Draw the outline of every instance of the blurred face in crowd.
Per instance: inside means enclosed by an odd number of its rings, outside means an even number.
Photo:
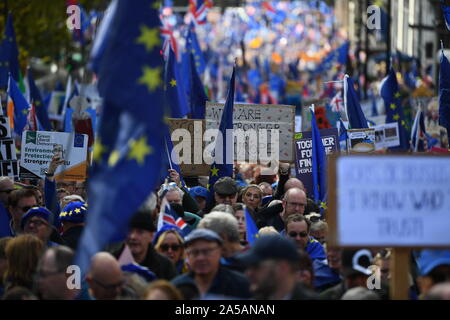
[[[235,216],[238,222],[238,227],[239,233],[241,237],[241,240],[243,240],[245,235],[246,231],[245,219],[244,210],[238,210],[235,212]]]
[[[295,188],[297,188],[304,191],[304,186],[300,179],[295,178],[291,178],[287,180],[284,187],[284,191],[286,192],[290,189]]]
[[[148,292],[145,298],[145,300],[171,300],[171,299],[168,294],[164,291],[158,288],[156,288]]]
[[[206,206],[206,199],[202,197],[196,196],[195,199],[198,205],[200,210],[204,210]]]
[[[216,191],[215,193],[215,200],[217,204],[223,204],[234,205],[237,201],[237,193],[236,193],[232,195],[226,195],[218,194]]]
[[[21,218],[29,209],[38,205],[37,200],[35,196],[31,196],[29,197],[24,197],[20,199],[17,203],[17,206],[10,206],[10,212],[12,215],[16,220],[20,220]]]
[[[262,195],[261,190],[255,187],[253,188],[248,188],[244,194],[242,199],[244,204],[249,207],[253,210],[257,209],[261,203]]]
[[[282,203],[284,210],[282,213],[282,217],[284,221],[291,215],[296,214],[303,214],[305,210],[307,203],[307,199],[306,195],[304,191],[297,188],[294,188],[285,193],[285,198]]]
[[[273,190],[271,186],[272,185],[266,184],[261,184],[260,187],[263,193],[263,197],[268,196],[272,196],[273,194]]]
[[[31,234],[37,237],[45,243],[46,243],[51,233],[51,227],[48,222],[44,219],[40,217],[36,216],[29,218],[26,222],[24,226],[24,232],[28,234]]]
[[[389,270],[390,272],[390,259],[378,259],[376,263],[379,268],[380,268],[381,280],[388,281],[390,277]]]
[[[98,300],[113,300],[118,297],[124,284],[124,279],[123,274],[117,261],[110,254],[100,253],[94,257],[90,272],[86,279],[89,284],[89,290],[91,295]]]
[[[58,270],[55,259],[56,259],[54,251],[50,250],[47,250],[39,262],[37,274],[38,280],[37,279],[38,289],[40,294],[43,299],[47,300],[51,300],[68,299],[75,296],[78,291],[75,289],[69,289],[67,285],[67,281],[66,270]]]
[[[76,194],[76,182],[74,181],[61,181],[57,183],[57,188],[64,188],[70,194],[68,195]]]
[[[335,271],[335,272],[339,272],[339,271],[341,267],[341,250],[336,248],[330,247],[328,247],[327,250],[327,259],[329,267]]]
[[[11,179],[2,179],[0,182],[0,202],[1,202],[6,206],[8,200],[8,196],[14,189],[14,185]]]
[[[162,254],[166,256],[175,264],[179,262],[182,256],[183,249],[179,239],[176,236],[173,232],[168,232],[165,236],[163,241],[159,247],[158,251]]]
[[[288,237],[294,240],[298,248],[302,249],[306,248],[309,239],[308,228],[306,221],[294,221],[296,222],[292,222],[288,223],[286,230],[286,233]]]
[[[220,264],[221,252],[221,246],[217,242],[213,241],[208,241],[200,239],[190,244],[186,249],[186,254],[189,261],[189,264],[192,270],[196,275],[203,276],[215,274],[218,270]]]
[[[126,243],[129,247],[132,254],[137,263],[141,263],[145,257],[149,246],[152,242],[154,233],[147,230],[136,228],[132,228],[128,234],[126,241]]]
[[[182,198],[179,192],[175,190],[171,190],[167,192],[165,197],[169,204],[176,203],[182,205]]]
[[[311,236],[312,236],[322,244],[324,244],[326,242],[327,232],[326,227],[325,229],[313,231],[310,232]]]
[[[280,273],[282,268],[279,268],[279,264],[284,263],[283,261],[278,261],[270,259],[263,261],[259,264],[250,266],[246,271],[246,276],[248,277],[250,284],[250,290],[255,298],[264,299],[268,299],[275,292],[278,285],[280,278],[284,276]]]

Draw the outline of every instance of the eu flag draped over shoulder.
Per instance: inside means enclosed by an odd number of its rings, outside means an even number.
[[[368,128],[367,121],[363,112],[361,108],[357,94],[354,88],[354,84],[352,79],[347,75],[345,75],[344,80],[344,101],[346,109],[350,129],[355,129]]]
[[[166,126],[163,120],[164,113],[163,80],[164,65],[161,51],[160,28],[156,1],[138,0],[116,0],[111,3],[110,17],[105,19],[110,24],[102,30],[108,30],[97,41],[107,40],[106,46],[94,44],[93,54],[97,67],[99,92],[103,99],[103,110],[97,139],[94,146],[93,165],[89,183],[89,212],[85,228],[80,241],[76,258],[76,262],[84,274],[88,269],[91,257],[111,242],[123,240],[127,233],[129,220],[153,189],[157,183],[164,154],[164,138],[166,131]]]
[[[409,141],[408,134],[406,128],[406,124],[400,99],[400,93],[395,71],[391,68],[388,75],[383,80],[381,84],[380,94],[384,100],[386,111],[386,123],[398,122],[399,133],[400,141],[400,145],[396,147],[389,148],[389,150],[398,151],[404,151],[409,150]]]
[[[446,127],[449,144],[450,142],[450,63],[442,51],[440,67],[439,78],[439,125]]]
[[[220,125],[219,126],[218,137],[216,137],[216,143],[214,151],[214,161],[211,166],[208,184],[209,196],[210,202],[213,198],[214,191],[213,187],[216,181],[225,176],[233,177],[234,142],[233,136],[227,137],[227,130],[233,131],[233,113],[234,103],[235,81],[235,66],[233,70],[229,85],[228,93],[221,119]]]
[[[326,155],[322,140],[317,124],[314,112],[310,110],[312,118],[311,120],[312,134],[312,163],[313,185],[313,189],[314,199],[320,206],[322,213],[324,209],[327,209],[326,205],[327,191],[327,184],[326,175],[327,177]]]

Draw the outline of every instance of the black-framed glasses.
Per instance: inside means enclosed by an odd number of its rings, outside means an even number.
[[[297,238],[295,237],[300,236],[302,238],[304,238],[308,236],[308,233],[306,232],[301,232],[297,233],[297,232],[292,231],[288,233],[289,237],[293,238]]]
[[[94,283],[95,283],[99,286],[106,290],[113,290],[119,288],[123,286],[125,282],[126,281],[122,280],[120,282],[113,284],[105,284],[95,279],[92,279]]]
[[[160,244],[160,249],[165,252],[169,251],[170,248],[173,251],[177,251],[181,249],[181,245],[179,245],[173,244],[175,245],[162,244],[161,246]]]

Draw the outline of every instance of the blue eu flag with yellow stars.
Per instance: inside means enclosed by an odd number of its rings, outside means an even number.
[[[9,66],[9,70],[16,81],[19,81],[20,74],[19,65],[19,59],[18,61],[19,54],[13,23],[12,15],[8,13],[8,16],[4,36],[7,44],[8,56]]]
[[[181,80],[180,74],[176,60],[175,54],[171,47],[169,47],[169,55],[167,60],[165,76],[165,96],[166,102],[171,110],[171,117],[176,118],[182,118],[188,114],[188,105],[186,92],[183,86],[184,84]]]
[[[322,140],[317,124],[314,112],[310,110],[312,118],[311,120],[312,134],[312,163],[313,185],[313,192],[315,201],[320,204],[321,213],[326,209],[327,187],[327,162],[325,149]]]
[[[254,221],[247,208],[245,208],[245,213],[246,233],[246,238],[247,242],[251,245],[257,240],[259,231]]]
[[[380,94],[384,101],[386,110],[386,123],[398,122],[399,133],[400,141],[400,145],[397,147],[392,147],[388,150],[395,151],[405,151],[409,150],[409,136],[406,128],[407,124],[406,124],[401,103],[399,88],[395,72],[393,68],[391,68],[387,76],[383,80],[381,84]]]
[[[194,63],[198,74],[202,74],[205,70],[206,69],[206,65],[201,48],[196,35],[195,28],[194,24],[191,21],[191,23],[188,30],[187,39],[187,48],[192,54],[194,58]]]
[[[345,75],[344,80],[344,97],[345,105],[348,117],[349,125],[349,129],[355,129],[368,128],[367,121],[363,112],[356,92],[354,88],[354,84],[352,79],[347,75]]]
[[[218,133],[222,138],[216,138],[216,143],[214,151],[214,160],[211,166],[208,185],[209,195],[209,201],[212,201],[214,193],[213,187],[216,181],[222,177],[229,176],[227,177],[233,177],[234,142],[233,134],[231,135],[233,127],[233,113],[234,103],[235,81],[235,66],[233,70],[229,85],[227,97],[222,115]],[[231,136],[227,136],[227,129],[228,133]]]
[[[164,100],[163,83],[164,63],[161,53],[160,23],[158,15],[158,2],[145,0],[118,0],[112,2],[105,20],[108,25],[99,27],[104,33],[100,32],[93,49],[92,56],[96,63],[99,92],[103,99],[103,106],[98,135],[94,147],[92,168],[89,181],[89,209],[85,228],[81,238],[76,257],[76,262],[83,273],[87,271],[92,256],[110,243],[124,239],[128,230],[129,220],[155,187],[160,176],[160,170],[164,154],[164,140],[167,127],[164,121]],[[108,41],[99,45],[98,41]]]

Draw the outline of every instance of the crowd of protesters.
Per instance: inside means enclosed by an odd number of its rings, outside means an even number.
[[[2,231],[0,242],[0,293],[3,299],[61,299],[65,300],[80,299],[134,299],[162,300],[235,298],[240,299],[289,299],[376,300],[389,299],[389,287],[391,250],[367,248],[347,249],[328,246],[327,211],[322,212],[315,202],[307,197],[303,183],[290,175],[289,164],[280,163],[277,175],[261,175],[262,169],[256,165],[235,166],[235,178],[223,177],[214,184],[214,201],[208,201],[208,190],[201,183],[199,177],[182,177],[174,170],[169,170],[167,178],[131,218],[126,238],[121,243],[112,243],[93,256],[89,271],[79,287],[69,285],[75,254],[88,212],[85,183],[55,182],[53,176],[59,160],[55,155],[46,174],[46,179],[37,186],[15,183],[7,177],[0,177],[0,199],[3,210],[10,220],[8,228]],[[412,250],[409,273],[410,282],[409,299],[448,299],[450,290],[450,250]],[[173,224],[156,225],[164,202],[168,203],[188,227],[188,232]],[[247,235],[247,218],[253,219],[259,232],[252,243]],[[379,276],[380,287],[374,289],[368,284],[375,271]]]

